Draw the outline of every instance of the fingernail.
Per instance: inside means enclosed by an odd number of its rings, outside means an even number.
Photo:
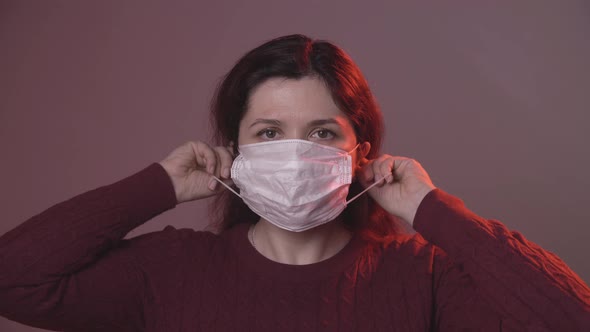
[[[229,178],[230,176],[230,171],[229,167],[225,167],[223,170],[223,177],[225,178]]]
[[[216,180],[212,178],[209,182],[208,187],[211,191],[215,190],[217,183],[217,181]]]

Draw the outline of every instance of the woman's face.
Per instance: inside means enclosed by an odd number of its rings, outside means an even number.
[[[356,146],[357,142],[353,127],[348,118],[338,107],[334,102],[327,87],[320,79],[313,77],[305,77],[297,80],[284,78],[271,78],[254,89],[249,101],[249,107],[240,123],[238,141],[238,145],[286,139],[301,139],[350,151]],[[353,153],[353,165],[356,165],[355,154]]]

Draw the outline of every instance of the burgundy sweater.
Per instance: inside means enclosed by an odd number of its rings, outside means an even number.
[[[167,226],[161,231],[124,239],[128,232],[159,214],[176,206],[176,201],[171,179],[157,162],[118,182],[89,191],[58,204],[37,215],[0,237],[0,315],[27,325],[65,331],[448,331],[590,331],[590,289],[557,257],[493,220],[486,220],[470,212],[460,200],[438,189],[425,196],[416,214],[414,226],[419,235],[399,236],[387,248],[371,251],[357,235],[336,255],[319,263],[298,266],[276,263],[259,254],[250,244],[247,237],[248,225],[239,225],[218,235],[208,232]]]

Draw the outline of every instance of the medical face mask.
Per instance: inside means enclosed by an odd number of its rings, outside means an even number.
[[[346,201],[353,172],[351,154],[358,146],[349,152],[339,149],[304,140],[290,139],[243,145],[239,146],[239,154],[234,160],[231,171],[231,177],[235,185],[241,190],[239,194],[220,180],[216,178],[220,183],[237,195],[257,214],[276,226],[294,232],[301,232],[326,223],[336,218],[349,203],[381,181],[376,182],[348,201]]]

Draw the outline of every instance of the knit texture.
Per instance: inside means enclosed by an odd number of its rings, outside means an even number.
[[[271,261],[257,252],[247,240],[248,225],[242,224],[219,234],[167,226],[161,231],[123,240],[128,232],[157,215],[175,207],[176,201],[171,180],[159,163],[154,164],[118,182],[89,191],[58,204],[35,216],[0,237],[0,315],[27,325],[63,331],[590,331],[590,289],[560,259],[494,220],[486,220],[470,212],[460,200],[438,189],[431,192],[423,199],[413,224],[419,235],[399,236],[386,248],[372,250],[356,235],[337,255],[323,261],[307,265],[288,265]]]

